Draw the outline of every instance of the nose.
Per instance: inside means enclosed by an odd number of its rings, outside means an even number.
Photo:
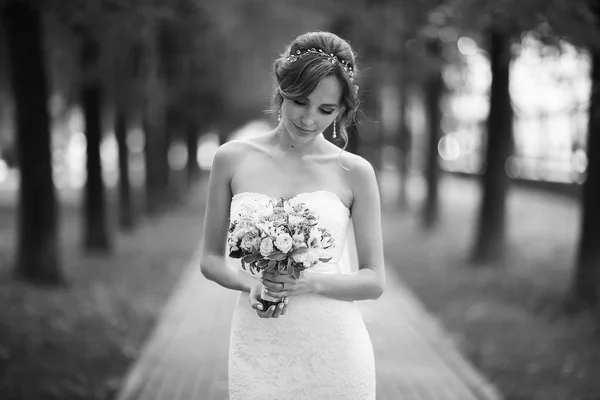
[[[315,121],[314,115],[310,112],[312,111],[307,111],[307,114],[301,117],[301,121],[305,126],[309,127],[313,125]]]
[[[301,120],[302,124],[308,127],[310,127],[311,126],[313,121],[307,118],[302,117]]]

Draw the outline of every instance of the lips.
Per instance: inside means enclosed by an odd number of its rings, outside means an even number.
[[[299,133],[306,135],[314,134],[315,130],[310,130],[304,129],[294,124],[294,125]]]

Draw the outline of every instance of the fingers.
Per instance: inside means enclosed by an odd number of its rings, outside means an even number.
[[[289,301],[288,297],[285,297],[283,300],[283,307],[281,311],[280,315],[285,315],[285,313],[286,313]]]
[[[293,292],[296,285],[296,282],[292,280],[283,280],[273,281],[268,279],[262,278],[261,282],[269,291],[282,293],[285,292],[290,293],[288,292]],[[282,295],[277,297],[283,297]]]
[[[268,309],[264,311],[260,311],[260,309],[257,309],[257,313],[260,318],[278,318],[282,313],[284,311],[285,305],[282,301],[278,306],[273,305],[268,308]],[[259,306],[262,308],[262,305]]]
[[[272,315],[272,318],[278,318],[282,313],[285,306],[286,305],[282,302],[280,302],[275,309]]]
[[[291,296],[293,294],[293,290],[286,290],[288,289],[287,287],[285,291],[280,291],[269,289],[268,288],[265,290],[268,295],[279,299]]]

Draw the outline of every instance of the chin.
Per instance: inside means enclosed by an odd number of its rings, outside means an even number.
[[[301,143],[307,143],[315,139],[318,134],[309,135],[305,136],[303,135],[299,135],[294,133],[291,136],[294,141]]]
[[[306,143],[311,141],[315,139],[319,134],[318,132],[308,133],[310,134],[304,134],[300,132],[296,129],[295,125],[292,124],[291,129],[288,129],[290,136],[294,141],[302,143]]]

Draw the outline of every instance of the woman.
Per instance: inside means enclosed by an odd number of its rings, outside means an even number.
[[[379,193],[373,168],[365,159],[340,149],[325,138],[322,132],[331,124],[335,134],[347,141],[345,125],[351,121],[358,107],[358,88],[355,84],[357,73],[354,54],[348,43],[332,33],[310,32],[296,38],[274,64],[275,84],[274,105],[280,123],[274,130],[256,138],[225,143],[217,150],[210,177],[200,269],[205,277],[227,288],[240,291],[232,322],[229,358],[229,384],[230,400],[375,399],[375,370],[372,344],[355,301],[378,298],[383,292],[385,283]],[[331,231],[337,245],[332,259],[302,272],[298,279],[285,275],[262,274],[254,276],[242,269],[229,266],[224,256],[229,219],[235,219],[242,205],[255,202],[262,204],[279,198],[300,200],[318,212],[320,225]],[[352,271],[349,263],[340,262],[350,219],[354,228],[359,271]],[[259,300],[264,289],[273,297],[285,300],[265,310]]]

